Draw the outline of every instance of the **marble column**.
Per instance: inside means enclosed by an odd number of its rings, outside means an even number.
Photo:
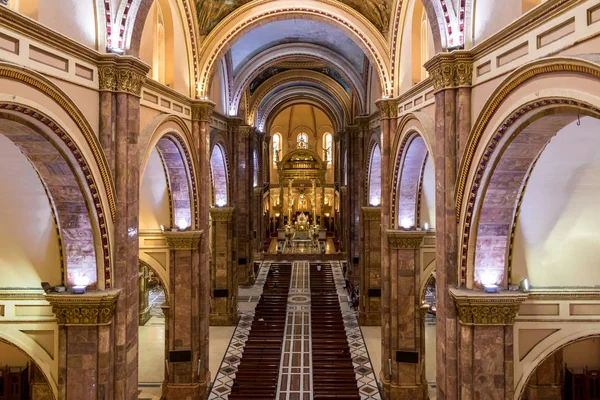
[[[31,366],[31,373],[30,386],[31,400],[54,400],[54,395],[51,387],[46,378],[36,364],[32,363]]]
[[[462,400],[497,399],[512,400],[514,395],[514,368],[513,335],[515,318],[518,312],[520,304],[527,299],[528,294],[520,292],[503,292],[491,294],[471,290],[451,288],[449,291],[454,300],[460,321],[459,334],[459,368],[460,374],[458,398]]]
[[[347,186],[348,190],[347,235],[347,249],[348,265],[352,266],[353,274],[353,281],[357,281],[360,262],[360,230],[361,208],[363,204],[365,175],[364,172],[365,163],[364,158],[363,133],[358,126],[347,126],[345,130],[348,142],[348,164],[349,172]],[[357,258],[359,262],[355,262]]]
[[[532,374],[526,390],[526,400],[547,400],[560,399],[562,394],[562,390],[564,382],[563,369],[563,349],[560,349],[551,355],[538,366]]]
[[[142,326],[151,318],[149,300],[149,293],[147,285],[148,273],[148,267],[140,263],[139,270],[139,325]]]
[[[197,400],[204,397],[209,383],[210,375],[207,368],[202,368],[201,363],[208,360],[209,352],[205,342],[200,334],[201,312],[202,303],[197,300],[200,299],[200,282],[208,279],[200,270],[202,231],[166,231],[164,234],[170,249],[169,284],[169,302],[170,306],[167,319],[169,335],[168,340],[164,345],[169,352],[166,368],[162,394],[167,399]],[[177,352],[183,356],[184,361],[175,360],[173,352]]]
[[[114,282],[106,282],[107,287],[120,288],[122,292],[117,303],[115,315],[115,337],[111,342],[114,346],[114,357],[110,359],[114,364],[114,382],[112,389],[116,400],[137,400],[138,384],[139,257],[138,229],[139,223],[140,151],[138,140],[140,132],[140,98],[142,85],[149,70],[149,66],[131,56],[103,55],[98,67],[100,102],[99,139],[111,167],[115,183],[116,203],[116,215],[114,227]]]
[[[232,223],[234,211],[232,207],[210,208],[211,225],[210,236],[212,252],[211,259],[212,266],[211,271],[211,293],[212,305],[210,317],[210,324],[214,326],[235,325],[238,319],[237,312],[237,266],[233,256],[233,225]]]
[[[376,326],[381,324],[381,234],[380,228],[381,222],[381,207],[362,207],[360,247],[360,290],[359,313],[359,321],[361,325],[372,326]]]
[[[57,319],[58,329],[58,385],[59,399],[71,400],[90,399],[117,399],[122,394],[114,392],[114,387],[116,376],[113,363],[115,354],[113,345],[118,329],[115,329],[116,320],[113,318],[117,301],[123,291],[119,289],[112,289],[104,291],[97,291],[79,295],[67,293],[62,294],[46,294],[45,297],[52,307],[53,312]],[[137,330],[137,318],[134,322]]]
[[[232,204],[235,208],[234,222],[235,226],[234,232],[237,243],[237,262],[239,270],[238,275],[239,284],[244,285],[249,285],[253,283],[254,279],[254,272],[252,266],[253,251],[252,250],[252,214],[253,178],[253,171],[254,165],[253,160],[252,145],[254,132],[254,128],[250,126],[242,125],[233,134],[234,149],[233,154],[234,161],[233,165],[235,177],[233,177],[234,185],[234,196]]]
[[[198,156],[199,168],[198,180],[199,214],[199,224],[195,229],[209,233],[209,211],[211,202],[210,161],[210,120],[214,107],[214,103],[204,100],[195,100],[192,106],[192,135]],[[193,301],[198,307],[198,325],[196,326],[199,346],[199,362],[197,359],[198,392],[203,392],[210,385],[209,356],[210,283],[210,259],[209,240],[201,240],[199,250],[199,264],[198,271],[201,278],[199,282],[198,297]],[[176,313],[177,304],[170,303],[169,314]],[[176,333],[171,331],[168,335],[172,336]]]
[[[384,309],[383,318],[390,323],[382,324],[382,361],[381,380],[385,399],[392,400],[420,400],[427,399],[427,382],[425,377],[424,330],[423,316],[421,312],[420,295],[419,291],[421,279],[420,274],[420,247],[426,232],[418,231],[387,230],[386,235],[386,240],[389,244],[390,273],[389,277],[390,290],[383,293],[382,301],[390,306]],[[396,351],[406,351],[419,353],[417,363],[396,363]]]
[[[460,367],[458,359],[459,354],[459,329],[454,301],[448,289],[465,285],[464,277],[458,281],[458,241],[455,188],[458,166],[460,162],[457,152],[461,147],[460,141],[469,136],[470,122],[464,119],[470,117],[470,96],[466,96],[460,89],[470,87],[472,79],[472,55],[465,51],[455,51],[451,53],[440,53],[425,64],[433,82],[435,93],[435,131],[433,147],[436,187],[436,264],[437,322],[436,328],[437,344],[437,399],[442,400],[458,400]]]

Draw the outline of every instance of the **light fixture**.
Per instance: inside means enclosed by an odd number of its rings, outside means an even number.
[[[425,222],[423,226],[423,230],[428,231],[430,228],[429,223],[427,222]]]
[[[160,229],[162,233],[163,231],[164,233],[165,229],[164,225],[160,225]]]
[[[530,283],[528,279],[526,278],[522,280],[519,285],[519,289],[523,292],[529,292],[530,290]]]
[[[405,217],[400,221],[400,225],[403,229],[408,230],[412,227],[412,220],[409,218]]]
[[[185,218],[180,218],[177,222],[177,226],[180,231],[185,231],[189,226],[189,224]]]
[[[76,285],[72,287],[72,294],[85,294],[87,286],[85,285]]]
[[[110,47],[106,50],[110,53],[111,53],[119,55],[123,55],[125,50],[117,47]]]
[[[498,285],[494,284],[485,284],[483,285],[484,289],[484,292],[487,293],[497,293],[498,291]]]

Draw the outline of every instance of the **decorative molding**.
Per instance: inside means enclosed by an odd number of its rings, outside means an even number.
[[[83,295],[67,294],[46,294],[45,298],[52,306],[52,310],[56,317],[59,325],[73,326],[90,325],[106,325],[111,322],[115,309],[117,300],[121,291],[120,289],[114,289],[107,291],[89,292]]]
[[[463,289],[450,288],[449,290],[455,301],[460,321],[464,325],[514,325],[517,314],[520,306],[528,297],[528,293],[518,292],[503,292],[492,294],[487,294],[482,292]]]
[[[224,207],[216,208],[218,207],[214,207],[209,209],[209,211],[212,221],[218,221],[227,222],[232,220],[234,209],[234,207]]]
[[[147,73],[150,69],[150,67],[138,59],[130,56],[120,56],[110,55],[98,63],[99,91],[106,91],[132,94],[137,97],[141,97],[141,89],[145,82]]]
[[[389,119],[396,118],[398,114],[398,103],[397,99],[381,99],[376,102],[376,106],[378,107],[380,114],[380,119]]]
[[[202,101],[198,101],[193,103],[191,107],[191,117],[192,121],[207,122],[211,122],[211,117],[215,107],[215,103],[207,100]]]
[[[10,301],[17,300],[33,300],[37,301],[41,300],[45,300],[44,291],[41,289],[34,289],[30,290],[20,289],[0,289],[0,300],[6,300]]]
[[[256,131],[256,130],[253,126],[245,125],[240,125],[238,129],[239,135],[240,137],[245,138],[250,138]]]
[[[473,56],[471,52],[467,51],[454,51],[450,53],[439,53],[423,65],[428,71],[433,82],[434,91],[437,92],[443,90],[461,87],[469,87],[472,85],[473,65]]]
[[[198,250],[203,235],[203,231],[165,231],[164,233],[165,239],[166,237],[168,247],[172,250]]]
[[[362,207],[362,212],[365,220],[370,221],[376,221],[381,220],[381,207]]]
[[[532,289],[529,293],[528,300],[539,300],[562,301],[580,300],[591,301],[600,301],[600,290],[596,289],[572,288],[573,289],[566,288],[564,289],[551,290],[549,289]]]
[[[420,248],[423,240],[427,233],[426,231],[415,231],[393,230],[387,230],[386,232],[391,249],[416,249]]]

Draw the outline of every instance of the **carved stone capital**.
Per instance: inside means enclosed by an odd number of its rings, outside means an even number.
[[[139,97],[141,96],[141,90],[150,67],[137,58],[127,56],[117,56],[115,54],[103,56],[103,60],[98,63],[99,91],[105,91],[127,93]]]
[[[462,289],[450,288],[449,290],[455,301],[461,324],[466,325],[513,325],[520,306],[528,297],[528,293],[517,292],[484,293],[484,292]]]
[[[212,102],[207,100],[197,100],[192,103],[191,109],[191,117],[192,121],[206,122],[210,122],[211,118],[215,105],[216,104]]]
[[[227,222],[232,220],[234,208],[232,207],[212,207],[209,212],[212,220],[213,221],[220,221]]]
[[[362,212],[365,220],[370,221],[376,221],[381,220],[381,207],[362,207]]]
[[[429,311],[430,309],[430,305],[428,304],[424,304],[419,307],[419,314],[421,319],[424,319]]]
[[[380,113],[380,119],[388,119],[397,118],[398,112],[398,100],[394,99],[379,99],[376,103]]]
[[[368,131],[370,127],[370,117],[368,116],[360,116],[355,118],[355,124],[363,131]]]
[[[349,125],[345,127],[345,133],[350,137],[356,136],[358,137],[362,137],[363,132],[362,131],[357,125]]]
[[[56,317],[59,325],[73,326],[96,325],[106,325],[111,322],[119,295],[121,291],[119,288],[106,291],[100,291],[90,292],[81,295],[66,293],[50,293],[45,295],[45,299],[51,304],[52,310]]]
[[[473,63],[473,55],[468,51],[454,51],[450,53],[440,53],[424,64],[429,73],[433,82],[435,92],[443,90],[460,87],[469,87],[472,85]]]
[[[232,117],[227,119],[227,128],[229,133],[232,134],[237,134],[238,131],[240,126],[244,123],[243,119],[239,117]]]
[[[256,128],[252,126],[247,125],[243,125],[239,127],[239,133],[240,137],[245,138],[250,138],[256,132]]]
[[[173,250],[198,250],[203,235],[203,231],[165,231],[164,234],[166,238],[168,247]]]
[[[415,231],[393,230],[387,230],[387,234],[388,240],[392,249],[416,249],[420,248],[423,239],[427,233],[426,231]]]
[[[347,195],[347,190],[348,192],[347,186],[342,186],[340,189],[341,194],[346,195]]]

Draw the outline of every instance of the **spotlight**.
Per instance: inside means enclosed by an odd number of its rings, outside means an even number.
[[[497,293],[498,291],[498,286],[495,284],[484,284],[484,292],[487,293]]]
[[[189,226],[189,224],[185,218],[182,218],[177,221],[177,226],[180,231],[185,231]]]
[[[522,280],[519,285],[519,289],[523,292],[529,292],[530,290],[530,284],[528,279],[526,278]]]
[[[72,293],[75,294],[85,294],[87,286],[83,285],[76,285],[72,287]]]

